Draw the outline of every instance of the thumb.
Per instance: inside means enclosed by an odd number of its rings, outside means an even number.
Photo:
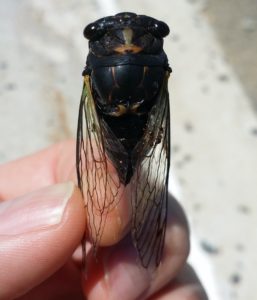
[[[70,182],[51,186],[12,200],[0,202],[0,299],[10,299],[15,298],[25,293],[43,281],[54,273],[66,262],[80,242],[85,228],[85,214],[83,202],[79,191],[72,182]]]

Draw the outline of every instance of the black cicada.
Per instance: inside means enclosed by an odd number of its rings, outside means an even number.
[[[95,250],[98,246],[105,224],[106,216],[116,205],[125,189],[130,186],[132,213],[131,229],[133,241],[143,267],[156,266],[160,263],[164,241],[167,213],[168,179],[170,160],[170,123],[169,98],[167,84],[171,70],[168,64],[168,60],[163,48],[163,38],[169,34],[169,27],[164,23],[148,16],[125,12],[102,18],[88,25],[84,31],[84,35],[89,41],[89,52],[83,73],[84,83],[79,112],[77,139],[77,168],[78,184],[84,196],[88,216],[90,233],[93,238],[92,242]],[[97,214],[99,218],[93,218]]]

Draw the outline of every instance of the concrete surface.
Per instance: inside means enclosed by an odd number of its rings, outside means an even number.
[[[2,0],[0,12],[0,79],[0,139],[0,161],[4,162],[32,152],[68,137],[75,137],[79,99],[82,85],[81,72],[83,68],[87,52],[87,45],[81,33],[85,25],[99,17],[121,11],[133,11],[150,15],[165,21],[170,25],[171,35],[165,40],[165,48],[174,71],[170,81],[172,120],[172,172],[175,183],[171,187],[171,191],[178,195],[189,218],[192,230],[192,252],[190,260],[196,269],[208,292],[210,300],[255,299],[257,292],[255,275],[256,257],[256,200],[257,196],[256,179],[257,120],[245,91],[232,67],[228,63],[223,45],[218,40],[210,23],[210,13],[206,13],[206,2],[181,0],[147,1],[67,0],[60,1],[54,0],[12,0],[7,2]]]
[[[206,0],[204,6],[203,13],[207,16],[215,31],[219,40],[222,44],[226,59],[232,66],[234,71],[242,83],[254,109],[257,113],[257,57],[256,53],[257,45],[257,0],[246,0],[242,1],[238,0]]]

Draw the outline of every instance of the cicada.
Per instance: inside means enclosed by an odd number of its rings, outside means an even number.
[[[132,209],[131,232],[133,242],[143,267],[158,266],[161,260],[164,243],[167,214],[168,180],[170,161],[170,120],[169,97],[167,84],[171,70],[169,66],[167,57],[163,49],[163,38],[169,34],[169,28],[167,24],[148,16],[125,12],[102,18],[88,25],[84,30],[84,35],[89,41],[89,52],[83,73],[84,81],[79,111],[77,138],[76,161],[78,184],[84,198],[88,217],[90,236],[94,237],[91,242],[96,251],[102,235],[107,214],[114,209],[127,185],[131,187],[129,197]],[[94,217],[97,213],[97,221]]]

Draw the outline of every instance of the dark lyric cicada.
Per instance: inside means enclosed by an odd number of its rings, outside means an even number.
[[[131,206],[132,215],[131,226],[132,239],[143,267],[158,266],[161,260],[164,242],[167,214],[168,180],[170,161],[170,122],[169,99],[167,84],[169,75],[171,71],[166,54],[163,49],[163,38],[169,34],[169,27],[163,22],[147,16],[126,12],[102,18],[88,25],[84,30],[84,35],[89,41],[89,53],[87,57],[86,66],[83,72],[84,82],[79,111],[77,138],[76,161],[78,184],[82,192],[85,202],[88,221],[88,232],[95,251],[96,251],[102,236],[108,213],[112,212],[119,201],[124,194],[128,195]],[[82,243],[85,259],[85,239]]]

